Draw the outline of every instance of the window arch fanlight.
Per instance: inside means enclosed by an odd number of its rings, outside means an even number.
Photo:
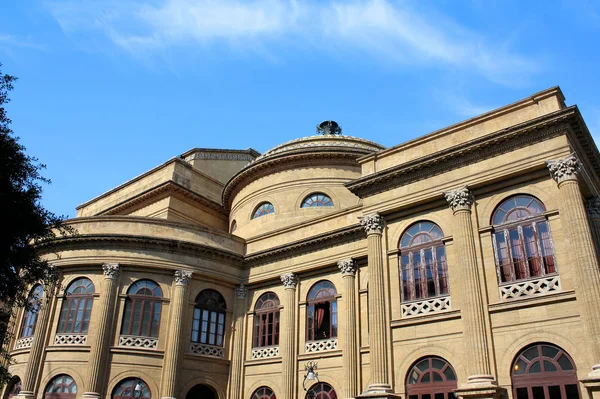
[[[138,280],[128,288],[125,305],[121,334],[126,335],[151,337],[158,338],[162,302],[161,304],[162,292],[159,286],[154,281],[148,280]]]
[[[264,386],[259,388],[253,393],[251,399],[277,399],[275,393],[268,387]]]
[[[199,293],[196,298],[193,316],[192,335],[191,341],[193,342],[223,347],[224,339],[225,314],[227,309],[225,300],[220,293],[212,289],[205,289]]]
[[[329,339],[337,337],[337,304],[336,297],[337,293],[334,285],[328,281],[324,280],[316,283],[310,290],[307,297],[307,341],[311,341],[325,339]]]
[[[143,380],[136,378],[127,378],[118,383],[113,390],[111,397],[113,399],[129,399],[134,397],[144,399],[151,399],[151,393],[149,388],[147,384]],[[138,392],[133,393],[138,383],[141,389],[138,397]]]
[[[337,394],[331,385],[323,382],[319,382],[311,387],[308,391],[306,395],[307,399],[313,398],[314,399],[336,399],[338,398]]]
[[[327,195],[323,193],[312,193],[304,198],[301,204],[301,208],[318,207],[331,207],[334,205],[332,199]]]
[[[457,380],[456,375],[451,365],[443,359],[438,357],[427,357],[416,362],[409,372],[406,381],[407,399],[450,399],[454,398],[453,390],[457,388]]]
[[[75,399],[77,392],[77,387],[75,382],[71,376],[64,374],[56,377],[51,380],[48,384],[46,388],[44,398],[47,399]]]
[[[253,347],[275,346],[279,344],[279,319],[280,311],[279,307],[280,303],[278,296],[271,292],[261,295],[255,306],[254,329],[254,334]]]
[[[58,333],[87,333],[92,309],[93,302],[94,286],[91,280],[87,278],[78,278],[71,283],[66,289],[58,324]]]
[[[36,323],[39,310],[41,306],[43,295],[43,289],[41,285],[37,283],[32,289],[29,294],[28,299],[28,309],[25,310],[22,321],[20,337],[22,338],[27,337],[33,336],[35,332]]]
[[[253,213],[252,218],[253,219],[269,214],[275,213],[275,209],[273,205],[269,202],[262,202],[262,203],[258,205]]]
[[[514,399],[534,399],[538,398],[561,399],[580,399],[579,384],[574,363],[568,354],[560,348],[554,345],[546,343],[537,343],[527,347],[520,352],[513,363],[511,373]]]
[[[402,301],[409,301],[444,295],[448,295],[448,274],[445,247],[442,241],[443,234],[438,225],[428,221],[420,221],[409,226],[400,239],[400,266]]]
[[[517,195],[504,200],[496,209],[492,217],[492,221],[494,228],[493,241],[495,252],[498,279],[499,283],[508,283],[531,278],[535,278],[557,273],[553,244],[547,220],[544,216],[545,208],[541,202],[532,196],[524,195]]]

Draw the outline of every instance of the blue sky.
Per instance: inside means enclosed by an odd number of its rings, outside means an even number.
[[[332,118],[342,125],[344,134],[362,137],[391,146],[523,98],[549,87],[560,85],[569,105],[578,104],[593,135],[600,136],[600,1],[564,0],[537,2],[478,0],[397,1],[391,0],[318,1],[264,0],[67,0],[29,1],[3,1],[0,7],[0,58],[4,72],[20,77],[7,110],[13,121],[13,129],[29,152],[48,166],[44,174],[53,181],[44,191],[43,205],[57,214],[74,216],[76,206],[193,147],[244,149],[250,147],[262,152],[284,141],[313,134],[318,122]]]

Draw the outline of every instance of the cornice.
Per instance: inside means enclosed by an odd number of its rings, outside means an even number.
[[[370,196],[435,175],[508,152],[513,150],[569,132],[570,122],[579,115],[576,105],[545,116],[528,121],[446,149],[355,180],[345,184],[350,191],[362,198]]]
[[[186,199],[210,209],[222,216],[228,217],[228,212],[223,206],[199,194],[195,193],[184,187],[172,181],[168,181],[145,191],[130,199],[124,201],[99,213],[98,215],[118,215],[122,214],[131,208],[135,208],[144,203],[152,199],[158,200],[166,197],[170,195]]]
[[[259,160],[243,169],[231,178],[224,188],[222,196],[222,202],[226,208],[230,208],[232,199],[243,188],[243,183],[249,180],[254,180],[274,173],[299,167],[314,166],[354,166],[358,167],[357,158],[369,152],[360,148],[332,147],[319,147],[308,150],[304,148],[289,151]]]
[[[365,238],[365,233],[362,227],[358,224],[325,233],[308,238],[255,253],[245,257],[246,265],[250,267],[273,262],[279,260],[293,257],[317,251],[326,248],[360,240]]]
[[[114,234],[106,235],[99,234],[97,235],[79,235],[68,237],[62,237],[36,245],[41,254],[57,252],[68,250],[91,249],[128,249],[158,251],[188,255],[201,258],[213,260],[227,261],[234,265],[241,267],[243,264],[243,257],[239,254],[205,245],[175,240],[145,236],[118,235]]]

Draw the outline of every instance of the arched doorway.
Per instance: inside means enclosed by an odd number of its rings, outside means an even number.
[[[186,399],[218,399],[218,395],[213,388],[207,385],[202,384],[198,384],[191,388],[186,395]]]
[[[565,351],[554,345],[546,343],[539,343],[528,346],[519,353],[515,359],[511,371],[514,399],[579,399],[580,395],[575,365],[573,361]]]
[[[406,381],[407,399],[452,399],[455,397],[453,390],[457,388],[457,382],[456,375],[451,365],[443,359],[438,357],[427,357],[416,362],[409,372]]]

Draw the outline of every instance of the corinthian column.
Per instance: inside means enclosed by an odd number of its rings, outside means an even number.
[[[577,299],[580,304],[580,315],[586,335],[584,338],[586,350],[590,352],[594,360],[591,376],[600,379],[600,314],[597,307],[600,302],[600,277],[598,261],[584,204],[577,177],[581,164],[576,155],[576,153],[566,158],[546,162],[547,166],[558,185],[560,196],[559,208],[571,259],[574,269]]]
[[[368,306],[370,333],[369,332],[371,382],[366,392],[370,394],[381,393],[388,393],[392,391],[389,383],[388,364],[388,355],[386,327],[385,307],[384,272],[382,246],[382,235],[384,223],[383,219],[379,214],[375,213],[360,218],[360,222],[367,235],[369,279],[368,284]]]
[[[97,324],[95,341],[90,343],[90,356],[88,362],[86,386],[88,392],[84,392],[83,397],[89,399],[100,398],[103,393],[103,388],[105,385],[105,361],[109,350],[111,330],[113,326],[112,319],[115,303],[116,292],[118,285],[118,280],[120,273],[120,268],[119,264],[103,264],[102,267],[104,275],[104,284],[96,310],[98,323]]]
[[[337,262],[343,277],[345,310],[343,324],[343,358],[344,370],[346,374],[345,383],[345,398],[353,398],[357,393],[358,382],[357,361],[357,339],[355,284],[355,276],[357,268],[355,262],[351,259]]]
[[[177,374],[181,350],[181,337],[184,309],[185,311],[187,286],[192,277],[192,271],[178,270],[174,274],[174,280],[175,286],[172,296],[170,306],[170,320],[169,318],[170,332],[169,339],[166,347],[163,362],[163,370],[161,386],[162,390],[161,398],[174,399],[176,394],[177,378]]]
[[[284,307],[282,314],[280,340],[280,345],[282,360],[282,375],[284,394],[283,399],[296,399],[295,390],[294,379],[296,372],[296,330],[295,326],[296,302],[296,296],[297,276],[292,273],[281,275],[281,280],[285,288],[283,302]]]
[[[35,385],[40,367],[43,365],[43,356],[45,349],[45,339],[50,312],[53,302],[52,300],[55,286],[51,285],[46,291],[44,297],[40,299],[41,303],[37,317],[33,339],[30,350],[26,368],[22,380],[22,388],[18,396],[23,397],[27,399],[31,399],[35,398]]]
[[[236,300],[234,318],[235,318],[233,336],[233,342],[232,355],[229,399],[240,399],[242,394],[243,388],[242,384],[243,376],[244,347],[243,343],[244,339],[244,320],[247,306],[246,301],[248,289],[242,284],[241,284],[235,288]]]
[[[465,359],[464,363],[467,374],[467,385],[496,385],[495,379],[491,374],[482,294],[481,289],[479,271],[475,248],[475,239],[471,217],[472,196],[467,188],[461,188],[444,194],[454,214],[454,239],[461,264],[456,266],[456,271],[460,273],[459,280],[462,284],[461,291],[464,299],[461,303],[461,314],[463,321],[463,338]]]

